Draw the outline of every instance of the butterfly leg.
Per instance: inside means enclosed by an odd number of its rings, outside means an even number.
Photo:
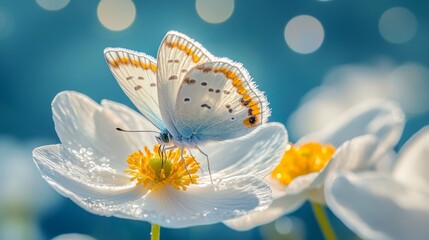
[[[208,154],[207,154],[201,150],[197,145],[196,147],[199,151],[199,152],[205,156],[206,157],[208,169],[210,177],[211,182],[213,185],[213,181],[211,173],[209,158]]]
[[[189,153],[193,159],[196,164],[200,164],[195,160],[195,158],[191,152],[189,148],[187,149],[189,152]],[[203,174],[204,176],[204,172],[203,168],[200,168],[202,176]]]
[[[184,148],[180,148],[181,159],[184,165],[185,169],[187,172],[191,180],[191,182],[194,182],[194,180],[188,170],[186,164],[186,162],[183,156],[184,152]]]

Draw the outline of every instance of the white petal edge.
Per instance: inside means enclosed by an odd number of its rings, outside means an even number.
[[[266,210],[258,211],[254,211],[243,216],[233,219],[225,221],[224,224],[231,228],[235,230],[242,231],[250,230],[255,227],[263,225],[271,222],[283,216],[283,215],[291,213],[301,207],[305,203],[306,199],[304,194],[291,194],[274,200],[272,204]]]
[[[318,188],[323,187],[324,183],[338,171],[365,171],[369,170],[373,168],[378,156],[376,155],[379,145],[379,141],[375,136],[371,135],[364,135],[352,139],[342,144],[335,152],[332,158],[320,172],[320,173],[311,185],[312,188]]]
[[[429,195],[423,195],[406,187],[389,176],[372,173],[367,173],[355,174],[348,172],[344,172],[331,179],[328,183],[325,189],[325,194],[328,206],[339,219],[354,232],[364,239],[375,239],[379,240],[390,239],[426,239],[429,234],[429,228],[426,226],[429,221]]]
[[[424,127],[410,138],[404,146],[402,147],[398,157],[398,160],[394,168],[393,172],[393,176],[396,180],[401,182],[409,187],[420,191],[424,191],[429,193],[428,184],[429,186],[429,127]]]
[[[271,190],[267,184],[255,177],[240,176],[223,180],[221,185],[216,186],[211,184],[199,185],[192,185],[185,191],[179,190],[169,187],[163,189],[159,191],[151,192],[144,197],[133,202],[127,203],[114,211],[113,215],[117,217],[138,220],[144,220],[152,223],[156,223],[168,228],[180,228],[217,223],[240,216],[253,210],[264,210],[272,203]]]
[[[57,94],[52,103],[53,117],[56,131],[64,147],[77,151],[90,151],[92,155],[100,159],[104,157],[109,159],[112,166],[121,171],[127,169],[126,159],[129,154],[140,149],[145,145],[153,146],[156,142],[154,137],[149,137],[143,134],[117,132],[116,127],[129,128],[139,128],[150,129],[154,127],[142,118],[139,118],[131,112],[127,114],[127,110],[119,111],[113,111],[96,103],[90,98],[83,94],[71,91],[65,91]],[[137,125],[128,125],[132,123]]]
[[[226,177],[224,176],[246,175],[250,175],[262,178],[266,177],[280,161],[286,149],[288,141],[287,131],[282,123],[272,122],[261,126],[250,134],[242,137],[226,141],[211,143],[203,146],[200,148],[208,154],[210,163],[210,167],[213,179]],[[208,179],[208,168],[205,157],[194,150],[192,153],[201,164],[201,168],[206,174],[201,179]]]
[[[122,203],[138,199],[146,193],[143,189],[135,186],[135,183],[130,182],[128,177],[122,175],[107,167],[98,166],[82,159],[77,159],[74,154],[70,153],[59,145],[49,145],[37,148],[33,152],[33,158],[43,178],[58,192],[64,196],[69,198],[88,211],[101,215],[108,215],[108,213],[102,212],[93,212],[90,207],[84,204],[84,200],[89,199],[96,200],[102,202],[107,202],[118,205]]]
[[[357,105],[347,111],[324,128],[314,133],[305,136],[299,140],[297,144],[301,144],[311,141],[316,141],[322,143],[335,145],[335,147],[339,147],[344,142],[360,135],[372,134],[377,136],[381,141],[381,146],[392,146],[396,144],[402,133],[405,121],[404,113],[402,111],[395,103],[383,100],[370,100]]]

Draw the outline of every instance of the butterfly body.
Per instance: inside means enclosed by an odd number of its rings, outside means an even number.
[[[228,59],[215,57],[195,41],[180,33],[171,31],[164,38],[159,49],[157,61],[146,54],[120,48],[107,48],[104,53],[110,69],[123,90],[143,115],[157,127],[161,132],[157,139],[160,144],[175,146],[181,148],[198,148],[201,144],[212,141],[221,141],[231,139],[245,135],[267,121],[270,111],[265,95],[259,91],[247,72],[241,65]]]

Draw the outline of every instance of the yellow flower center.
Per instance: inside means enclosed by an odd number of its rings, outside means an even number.
[[[140,185],[151,190],[157,190],[169,185],[178,190],[186,190],[190,184],[197,184],[197,180],[198,176],[197,172],[200,167],[199,163],[195,161],[194,157],[188,156],[184,149],[183,160],[181,159],[180,149],[171,150],[167,150],[162,157],[158,154],[160,145],[156,144],[151,152],[148,147],[144,146],[144,152],[140,150],[129,155],[127,161],[129,169],[125,170],[125,173],[130,173],[130,181],[137,181],[136,185],[142,184]]]
[[[294,179],[299,176],[308,174],[314,172],[318,172],[328,163],[335,151],[335,147],[331,145],[322,145],[318,143],[313,142],[309,142],[298,147],[293,145],[288,145],[287,149],[281,161],[277,167],[272,171],[272,177],[278,180],[281,184],[287,185]]]

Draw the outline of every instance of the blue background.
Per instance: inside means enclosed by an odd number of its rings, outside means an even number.
[[[399,64],[410,61],[417,62],[425,66],[429,66],[429,13],[429,1],[355,0],[330,1],[286,0],[282,1],[236,0],[233,14],[227,21],[219,24],[211,24],[204,21],[197,14],[194,1],[135,1],[137,15],[133,24],[124,31],[114,32],[103,27],[98,20],[96,12],[98,1],[73,0],[61,11],[45,11],[34,1],[24,1],[0,0],[0,10],[11,19],[11,30],[9,35],[0,39],[0,134],[12,136],[22,141],[38,137],[52,139],[52,143],[58,142],[52,120],[50,105],[53,98],[59,91],[72,90],[82,92],[97,101],[108,99],[131,105],[131,103],[119,87],[108,69],[103,56],[103,49],[107,47],[122,47],[144,52],[155,57],[160,42],[167,31],[176,30],[184,33],[200,42],[215,55],[224,56],[243,63],[262,90],[266,92],[273,112],[270,121],[278,121],[286,124],[289,116],[299,105],[300,98],[312,88],[320,84],[326,73],[334,67],[342,64],[367,62],[378,56],[387,56]],[[98,239],[148,239],[150,225],[145,222],[132,221],[91,215],[64,197],[60,205],[55,211],[38,216],[38,224],[47,239],[63,233],[74,232],[88,234]],[[314,16],[324,25],[325,37],[322,47],[312,54],[302,55],[291,50],[285,42],[284,29],[289,19],[302,14]],[[397,45],[386,42],[378,32],[378,21],[385,10],[398,6],[407,7],[416,17],[419,24],[415,37],[406,43]],[[262,239],[261,229],[257,228],[247,232],[236,232],[221,224],[176,230],[162,229],[162,239]],[[321,234],[309,208],[308,204],[291,215],[305,221],[307,239],[321,239]],[[400,145],[421,127],[429,123],[429,113],[409,118]],[[354,235],[331,214],[336,230],[343,239],[353,239]]]

